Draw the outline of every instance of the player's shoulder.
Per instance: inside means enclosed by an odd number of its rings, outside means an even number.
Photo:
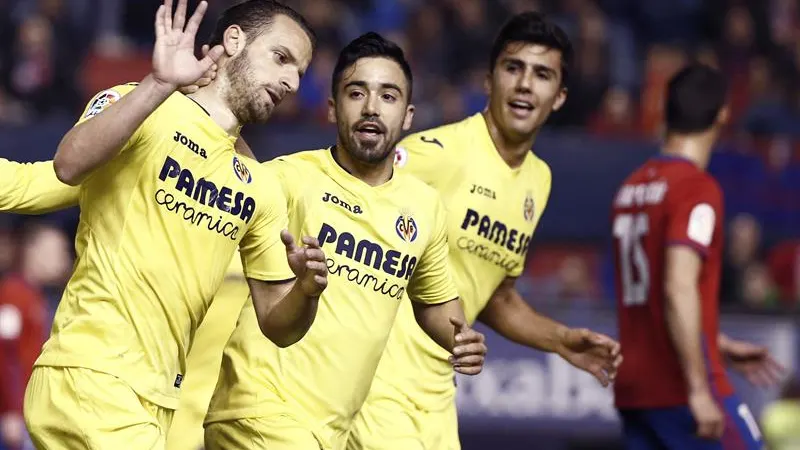
[[[531,150],[526,157],[522,167],[526,179],[530,179],[533,183],[545,183],[550,184],[552,180],[552,172],[548,163],[542,159]]]
[[[95,94],[91,99],[83,115],[83,120],[97,115],[121,99],[125,95],[135,89],[138,83],[131,82],[118,85],[105,89]]]
[[[426,148],[442,150],[453,150],[462,145],[463,142],[474,142],[472,136],[480,131],[480,127],[486,127],[479,114],[468,117],[460,121],[450,123],[416,132],[409,135],[400,142],[399,147],[420,148]]]
[[[441,195],[438,190],[412,174],[395,171],[394,176],[398,178],[394,181],[399,185],[401,191],[405,197],[413,199],[416,206],[424,208],[431,212],[435,212],[438,208],[442,207]]]
[[[308,169],[316,167],[320,167],[324,165],[328,149],[315,149],[311,150],[303,150],[288,154],[279,156],[269,161],[264,163],[265,166],[270,167],[276,170],[299,169],[301,168]]]

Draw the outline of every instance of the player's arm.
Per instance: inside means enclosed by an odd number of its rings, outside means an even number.
[[[71,129],[61,140],[54,159],[54,168],[59,181],[75,187],[90,173],[116,156],[150,114],[174,92],[173,88],[158,81],[150,74],[129,93],[92,119],[81,122]]]
[[[300,340],[310,328],[315,318],[320,295],[327,283],[327,268],[324,254],[315,238],[305,237],[297,244],[290,232],[287,205],[289,201],[281,184],[286,178],[297,179],[290,175],[284,177],[284,171],[292,170],[291,165],[272,162],[254,167],[255,174],[265,185],[259,189],[269,193],[263,199],[263,204],[251,227],[240,243],[240,250],[243,266],[262,333],[279,347],[286,347]]]
[[[151,114],[180,86],[192,84],[202,76],[222,53],[222,47],[215,47],[199,62],[193,54],[195,35],[207,7],[207,2],[201,2],[187,24],[186,18],[187,0],[179,0],[174,18],[172,12],[172,0],[166,0],[166,4],[160,7],[156,16],[156,39],[153,58],[153,72],[145,77],[133,90],[90,120],[82,121],[66,134],[59,145],[54,161],[55,172],[59,180],[75,187],[91,172],[113,158],[131,138],[147,117]]]
[[[710,392],[702,344],[701,311],[701,300],[698,285],[702,261],[700,255],[693,249],[687,246],[673,245],[666,249],[665,266],[665,282],[664,289],[666,301],[665,315],[669,333],[681,361],[685,380],[690,392]]]
[[[0,211],[24,214],[40,214],[77,205],[79,193],[79,189],[62,183],[55,177],[52,161],[31,163],[19,163],[0,158]]]
[[[516,278],[508,277],[498,287],[492,295],[485,308],[480,312],[478,319],[506,338],[516,343],[542,351],[551,352],[558,352],[561,347],[569,328],[568,327],[538,313],[523,299],[515,287]]]
[[[461,302],[458,298],[448,262],[448,248],[444,206],[437,200],[434,234],[419,261],[408,287],[408,295],[412,302],[415,317],[417,322],[424,332],[443,348],[452,354],[451,361],[455,370],[464,374],[473,375],[481,372],[487,348],[484,343],[484,336],[472,329],[467,323]]]
[[[604,387],[615,378],[617,370],[622,361],[619,344],[609,337],[586,329],[570,328],[537,312],[524,300],[515,287],[516,277],[507,277],[494,292],[484,309],[480,312],[478,319],[506,338],[514,342],[537,350],[556,353],[575,366],[592,374]]]

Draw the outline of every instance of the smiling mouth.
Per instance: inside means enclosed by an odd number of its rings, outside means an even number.
[[[508,103],[509,106],[514,110],[522,112],[529,112],[534,110],[535,108],[533,104],[529,102],[520,100],[516,100]]]
[[[367,137],[376,137],[383,134],[383,132],[379,126],[375,124],[364,124],[356,128],[356,132]]]

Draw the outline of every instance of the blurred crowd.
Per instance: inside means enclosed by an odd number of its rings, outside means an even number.
[[[415,74],[416,129],[459,119],[484,107],[483,87],[493,33],[510,14],[526,10],[544,10],[566,30],[575,45],[576,56],[569,83],[570,94],[566,106],[553,117],[547,128],[564,134],[579,129],[601,139],[654,141],[660,137],[663,93],[666,81],[687,59],[696,58],[723,69],[730,76],[733,119],[728,133],[710,167],[724,188],[728,215],[728,254],[723,282],[726,302],[761,308],[795,308],[800,302],[800,226],[800,0],[286,0],[309,19],[319,37],[319,47],[298,95],[283,103],[274,120],[282,123],[323,124],[332,68],[341,46],[367,29],[386,33],[406,50]],[[54,115],[74,117],[93,93],[122,81],[137,81],[149,71],[153,16],[160,0],[0,0],[0,125],[26,124]],[[533,253],[528,286],[540,297],[597,302],[612,295],[606,252],[590,249],[539,246]],[[215,16],[234,1],[209,0],[209,11],[199,34],[200,43],[211,32]]]

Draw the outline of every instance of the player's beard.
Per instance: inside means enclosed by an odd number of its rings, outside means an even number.
[[[256,123],[265,123],[271,115],[271,108],[262,101],[257,90],[261,83],[256,82],[254,73],[249,61],[249,50],[246,46],[241,54],[234,58],[226,65],[225,70],[228,81],[228,89],[224,96],[228,105],[241,124]]]
[[[393,158],[395,145],[399,142],[398,136],[399,132],[393,132],[387,127],[381,123],[384,132],[376,144],[364,143],[356,137],[356,133],[355,126],[349,126],[345,123],[339,122],[337,126],[338,130],[339,140],[344,143],[347,152],[354,159],[362,163],[375,165],[383,162],[392,155]]]

